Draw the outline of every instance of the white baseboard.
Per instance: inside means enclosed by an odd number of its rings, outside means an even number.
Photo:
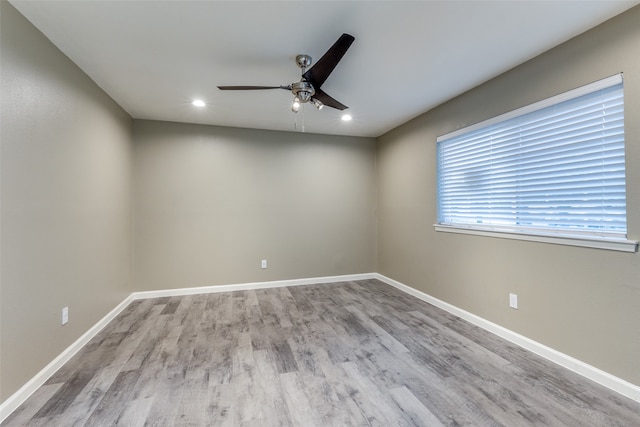
[[[130,295],[121,303],[99,321],[59,355],[16,392],[0,404],[0,423],[2,422],[69,360],[85,345],[134,300],[161,297],[211,293],[255,289],[340,282],[358,280],[371,279],[376,277],[375,273],[358,274],[286,280],[200,287],[142,292],[135,292]]]
[[[396,288],[446,311],[488,331],[544,358],[608,388],[633,400],[640,402],[640,387],[572,357],[528,338],[478,316],[429,295],[383,275],[376,273],[375,278]]]
[[[4,401],[0,406],[0,423],[2,422],[53,375],[58,370],[67,362],[85,345],[95,336],[112,320],[132,302],[133,298],[129,296],[106,315],[68,347],[16,392]]]
[[[319,284],[333,283],[349,281],[370,279],[378,277],[377,273],[365,273],[359,274],[296,279],[272,281],[210,286],[205,286],[164,290],[135,292],[130,295],[134,300],[172,296],[177,296],[235,291],[293,286]]]
[[[143,292],[134,292],[73,343],[22,387],[0,405],[0,423],[2,422],[112,320],[134,300],[161,297],[187,295],[292,286],[341,282],[358,280],[377,279],[385,283],[444,310],[566,368],[633,400],[640,402],[640,387],[630,383],[592,366],[468,312],[378,273],[359,274],[250,283],[186,288]]]

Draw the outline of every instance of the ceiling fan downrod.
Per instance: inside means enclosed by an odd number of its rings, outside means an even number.
[[[306,81],[304,77],[299,82],[291,83],[291,90],[294,95],[294,100],[292,106],[292,111],[295,113],[299,112],[300,104],[309,102],[315,93],[315,90],[312,84]],[[296,63],[301,70],[302,76],[306,72],[306,68],[310,66],[312,62],[311,56],[304,54],[296,55]]]

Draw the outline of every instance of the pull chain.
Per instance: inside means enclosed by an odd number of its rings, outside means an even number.
[[[304,105],[306,104],[302,104],[299,111],[295,113],[294,130],[298,130],[298,117],[301,117],[301,124],[300,128],[301,132],[305,133],[305,124]]]

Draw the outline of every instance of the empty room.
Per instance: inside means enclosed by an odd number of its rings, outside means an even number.
[[[572,1],[46,1],[0,0],[0,425],[6,426],[640,426],[640,0]]]

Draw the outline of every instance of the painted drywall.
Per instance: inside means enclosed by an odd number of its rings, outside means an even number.
[[[22,386],[130,293],[131,269],[131,118],[6,1],[0,1],[1,75],[1,250],[0,317],[1,325],[0,400],[4,400]],[[61,308],[69,306],[69,323],[61,327]]]
[[[134,273],[136,289],[140,291],[364,273],[375,271],[376,226],[375,221],[375,140],[371,138],[341,137],[291,132],[279,132],[137,120],[134,124]],[[261,259],[267,259],[267,269],[261,269]]]
[[[436,222],[436,140],[438,136],[531,103],[620,72],[624,72],[628,234],[631,239],[640,239],[640,62],[640,7],[636,7],[604,24],[484,84],[378,138],[378,272],[551,347],[635,384],[640,384],[640,255],[602,250],[438,232],[432,227]],[[519,310],[508,309],[509,292],[519,296]]]

